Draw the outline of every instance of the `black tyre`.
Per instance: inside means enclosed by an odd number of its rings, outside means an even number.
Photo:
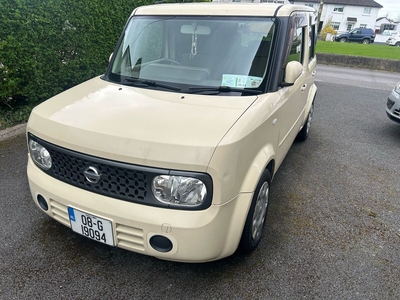
[[[398,47],[400,47],[400,42],[396,42],[395,46]]]
[[[341,37],[339,41],[342,42],[347,42],[347,38],[343,37],[342,39]]]
[[[362,43],[365,44],[370,44],[370,40],[368,39],[363,39]]]
[[[265,170],[263,173],[255,191],[249,211],[246,220],[244,228],[238,249],[240,251],[246,253],[253,251],[257,247],[261,240],[263,232],[264,225],[266,220],[268,208],[271,177],[269,170]]]
[[[312,122],[313,118],[314,110],[314,102],[313,102],[310,109],[307,119],[303,127],[298,134],[296,138],[296,140],[300,141],[304,141],[308,138]]]

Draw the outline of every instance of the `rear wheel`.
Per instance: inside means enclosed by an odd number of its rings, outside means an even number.
[[[369,39],[365,39],[361,42],[364,44],[370,44],[370,40]]]
[[[314,110],[314,102],[313,102],[310,109],[307,119],[303,127],[298,134],[296,138],[299,141],[304,141],[308,138],[312,122],[313,118]]]
[[[269,201],[270,186],[271,180],[271,174],[267,168],[263,173],[255,191],[250,208],[247,216],[246,221],[240,242],[238,249],[243,252],[247,253],[253,251],[257,247],[261,240],[264,226],[266,219]]]

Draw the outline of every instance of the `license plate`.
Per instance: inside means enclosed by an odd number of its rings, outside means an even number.
[[[113,232],[112,227],[112,222],[109,220],[101,218],[97,216],[86,213],[78,210],[68,206],[68,212],[72,230],[84,236],[89,238],[109,245],[114,246]]]

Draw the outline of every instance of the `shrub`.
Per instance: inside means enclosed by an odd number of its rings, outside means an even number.
[[[324,24],[324,25],[321,31],[318,36],[319,39],[325,41],[328,33],[333,34],[331,35],[336,35],[337,33],[337,32],[332,26],[332,17],[330,17]]]
[[[4,127],[27,119],[30,108],[62,91],[90,78],[103,73],[108,63],[108,57],[114,49],[127,18],[136,6],[151,4],[155,0],[116,0],[112,1],[94,0],[43,0],[39,1],[23,0],[0,0],[0,126]],[[13,113],[19,110],[26,113],[21,116],[19,111],[14,118]]]
[[[326,40],[326,38],[328,34],[329,33],[333,35],[333,36],[337,34],[337,31],[331,26],[327,27],[324,27],[321,31],[318,37],[322,40]]]

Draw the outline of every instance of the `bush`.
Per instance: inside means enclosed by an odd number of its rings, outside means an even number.
[[[30,108],[64,90],[97,75],[104,73],[108,63],[108,57],[112,53],[127,19],[134,8],[141,5],[154,3],[154,0],[116,0],[112,1],[94,0],[43,0],[39,1],[25,0],[0,0],[0,128],[8,126],[26,120],[29,114]]]
[[[318,37],[320,40],[324,40],[325,42],[328,33],[332,34],[332,36],[336,35],[337,33],[337,31],[331,26],[327,26],[323,28],[319,34]]]
[[[321,31],[318,36],[319,39],[325,41],[328,33],[333,34],[331,35],[336,35],[337,33],[337,32],[332,26],[332,17],[330,17],[324,24],[324,25]]]

